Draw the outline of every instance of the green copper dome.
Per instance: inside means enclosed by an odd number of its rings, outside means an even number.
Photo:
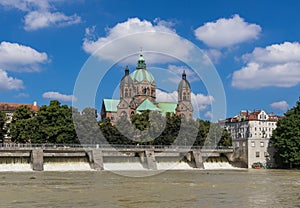
[[[145,69],[137,69],[131,74],[130,75],[132,79],[133,80],[137,80],[135,81],[142,82],[144,80],[145,80],[151,83],[155,81],[153,76],[151,72]]]
[[[137,82],[141,82],[145,80],[151,83],[156,81],[154,79],[154,78],[151,72],[146,69],[146,66],[144,58],[142,54],[140,54],[139,57],[137,65],[136,70],[132,73],[130,75],[132,79],[132,80],[136,80]]]

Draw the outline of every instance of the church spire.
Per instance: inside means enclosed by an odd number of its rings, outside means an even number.
[[[137,65],[137,69],[146,69],[146,66],[144,58],[142,52],[142,47],[140,50],[140,53]]]
[[[126,66],[125,71],[125,76],[129,75],[129,70],[128,66]]]
[[[185,69],[182,74],[182,79],[185,80],[186,80],[186,76]]]

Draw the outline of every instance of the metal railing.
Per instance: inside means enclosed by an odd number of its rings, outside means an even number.
[[[105,149],[114,149],[118,150],[135,149],[173,149],[190,150],[188,149],[197,150],[233,150],[233,146],[215,146],[217,147],[211,146],[187,146],[165,145],[131,145],[99,144],[48,144],[18,143],[3,143],[1,144],[0,145],[0,150],[3,149],[33,149],[37,148],[46,149],[68,149],[72,148],[81,149],[79,148],[86,149],[92,149],[96,148]]]

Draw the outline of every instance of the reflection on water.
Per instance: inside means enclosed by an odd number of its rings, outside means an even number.
[[[56,207],[70,207],[74,208],[85,207],[122,207],[126,208],[145,207],[225,207],[254,207],[300,207],[300,171],[267,170],[207,171],[168,171],[150,177],[138,178],[133,178],[121,176],[108,171],[98,172],[94,171],[78,172],[2,172],[0,176],[0,207],[10,208],[37,207],[49,208]]]

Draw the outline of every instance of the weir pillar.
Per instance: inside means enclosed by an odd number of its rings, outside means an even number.
[[[43,149],[33,149],[31,152],[31,162],[32,170],[37,171],[42,171],[44,170],[43,163]]]
[[[89,159],[91,166],[92,169],[99,170],[104,170],[103,159],[103,154],[101,150],[97,149],[94,149],[90,152],[88,152]]]
[[[153,170],[157,170],[157,166],[155,157],[154,150],[146,150],[145,153],[147,161],[148,169]]]
[[[204,169],[203,161],[202,159],[202,155],[200,151],[192,151],[192,153],[195,163],[196,168],[203,169]]]

